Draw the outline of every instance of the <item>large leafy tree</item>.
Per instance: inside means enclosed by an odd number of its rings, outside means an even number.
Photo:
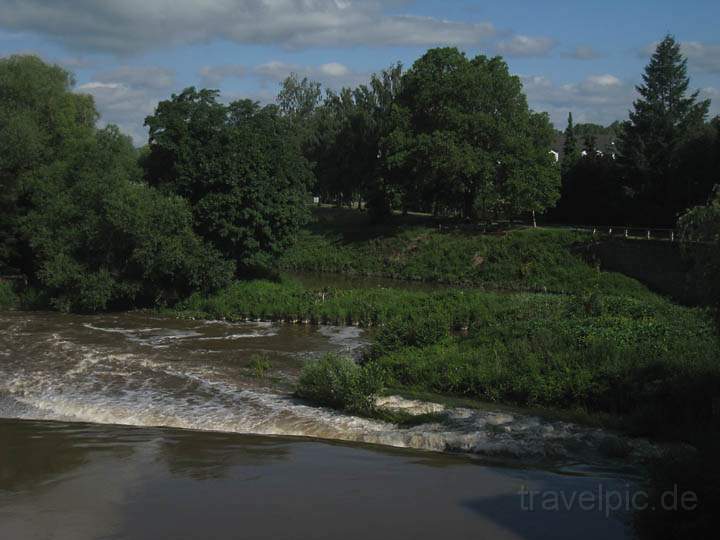
[[[402,67],[398,64],[370,77],[370,85],[361,85],[355,89],[343,88],[339,93],[329,92],[319,113],[319,124],[316,152],[318,186],[325,197],[347,204],[353,201],[364,200],[373,214],[380,218],[388,215],[393,206],[396,189],[396,170],[389,167],[387,159],[387,138],[394,124],[394,112],[400,87]]]
[[[11,267],[32,273],[33,259],[26,241],[20,233],[17,220],[28,211],[27,201],[22,197],[24,181],[39,168],[62,160],[75,152],[77,147],[92,136],[97,115],[91,97],[71,92],[74,82],[72,76],[60,67],[47,64],[35,56],[18,55],[0,59],[0,168],[0,261]]]
[[[58,308],[88,311],[170,301],[197,289],[213,289],[229,280],[230,267],[193,232],[190,212],[185,202],[177,197],[166,197],[143,183],[136,152],[129,139],[112,126],[99,131],[95,126],[97,114],[91,97],[74,93],[70,74],[35,57],[21,56],[0,60],[0,139],[3,149],[0,165],[3,198],[2,229],[5,261],[24,272],[32,286],[40,288],[51,303]]]
[[[312,180],[308,162],[301,153],[301,142],[292,133],[292,121],[275,106],[262,107],[254,101],[242,100],[226,105],[218,102],[218,91],[189,88],[159,104],[154,114],[145,119],[150,131],[149,155],[145,159],[149,183],[169,192],[182,196],[189,202],[193,213],[195,230],[224,254],[237,262],[241,270],[265,269],[292,241],[297,230],[307,218],[307,189]]]
[[[210,291],[227,283],[232,274],[232,266],[193,232],[191,214],[184,200],[176,196],[167,196],[141,182],[141,173],[134,161],[127,158],[136,153],[129,139],[112,126],[98,132],[73,155],[68,155],[64,161],[39,170],[28,181],[27,189],[31,209],[20,221],[21,230],[28,240],[36,259],[38,280],[57,308],[65,310],[94,311],[128,306],[170,303],[196,290]]]
[[[543,210],[554,203],[559,193],[559,172],[549,152],[554,133],[546,115],[535,114],[530,111],[519,79],[509,74],[508,67],[500,57],[488,58],[482,55],[469,59],[455,48],[431,49],[404,74],[399,102],[404,112],[404,119],[398,120],[397,132],[388,139],[394,142],[389,158],[412,172],[412,182],[404,189],[422,194],[423,199],[430,201],[436,212],[448,211],[461,213],[466,218],[497,215],[508,215]]]
[[[643,83],[636,88],[640,96],[635,102],[628,121],[624,123],[618,143],[618,147],[626,181],[633,189],[645,215],[657,223],[672,224],[681,210],[687,206],[685,179],[680,166],[680,149],[703,125],[709,106],[709,100],[698,100],[698,92],[688,93],[689,81],[686,62],[680,51],[680,46],[673,37],[668,35],[658,45],[643,73]],[[640,215],[635,220],[642,220]]]

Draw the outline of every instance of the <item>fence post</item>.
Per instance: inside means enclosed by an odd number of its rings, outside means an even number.
[[[647,232],[647,239],[650,240],[651,238],[651,233],[649,229]]]
[[[671,242],[674,242],[674,231],[671,231]]]
[[[624,233],[624,237],[627,238],[628,238],[628,229],[625,229]]]

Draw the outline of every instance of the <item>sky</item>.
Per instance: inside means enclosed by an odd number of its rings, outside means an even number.
[[[75,73],[76,91],[93,94],[103,123],[116,123],[140,145],[147,141],[144,118],[153,112],[158,102],[189,86],[218,88],[225,100],[248,98],[271,103],[283,79],[292,72],[319,81],[327,88],[337,89],[366,82],[371,74],[400,61],[407,68],[430,47],[454,45],[470,55],[504,56],[512,72],[522,78],[530,106],[537,111],[546,111],[557,128],[564,128],[569,111],[577,121],[605,124],[626,118],[653,47],[669,32],[677,38],[687,58],[691,87],[712,100],[711,115],[720,114],[720,3],[716,0],[605,0],[601,2],[558,0],[446,1],[414,0],[103,0],[0,0],[0,56],[34,53]]]

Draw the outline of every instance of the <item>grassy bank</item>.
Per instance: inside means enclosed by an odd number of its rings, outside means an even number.
[[[428,218],[411,217],[404,219],[397,215],[391,224],[373,225],[364,214],[351,210],[317,209],[310,228],[301,232],[297,243],[283,255],[279,263],[281,268],[288,271],[341,273],[347,275],[385,277],[407,280],[457,284],[498,290],[573,293],[594,287],[607,294],[619,294],[636,297],[645,294],[646,289],[636,281],[615,273],[600,273],[580,257],[579,250],[592,239],[588,234],[568,231],[521,228],[488,234],[445,228]]]

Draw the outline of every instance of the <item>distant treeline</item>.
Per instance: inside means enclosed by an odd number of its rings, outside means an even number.
[[[223,103],[217,90],[189,88],[161,103],[147,120],[149,143],[138,151],[116,127],[97,128],[98,113],[90,96],[74,93],[72,75],[31,55],[0,58],[0,274],[22,274],[29,284],[25,302],[85,311],[171,303],[195,291],[213,291],[233,279],[268,272],[306,221],[312,193],[329,203],[360,206],[378,220],[388,219],[394,211],[419,211],[473,221],[534,216],[549,212],[554,219],[582,223],[673,224],[686,209],[705,202],[718,178],[719,119],[706,123],[709,103],[689,94],[685,63],[672,37],[662,41],[648,66],[630,120],[606,129],[617,136],[617,153],[597,153],[593,140],[600,132],[596,125],[567,126],[561,163],[549,152],[557,135],[546,114],[530,111],[521,83],[500,57],[468,56],[454,48],[430,49],[405,72],[399,64],[371,77],[367,85],[322,93],[319,83],[291,76],[283,82],[275,104],[263,106],[248,99]],[[690,211],[680,223],[695,238],[717,241],[717,204]]]

